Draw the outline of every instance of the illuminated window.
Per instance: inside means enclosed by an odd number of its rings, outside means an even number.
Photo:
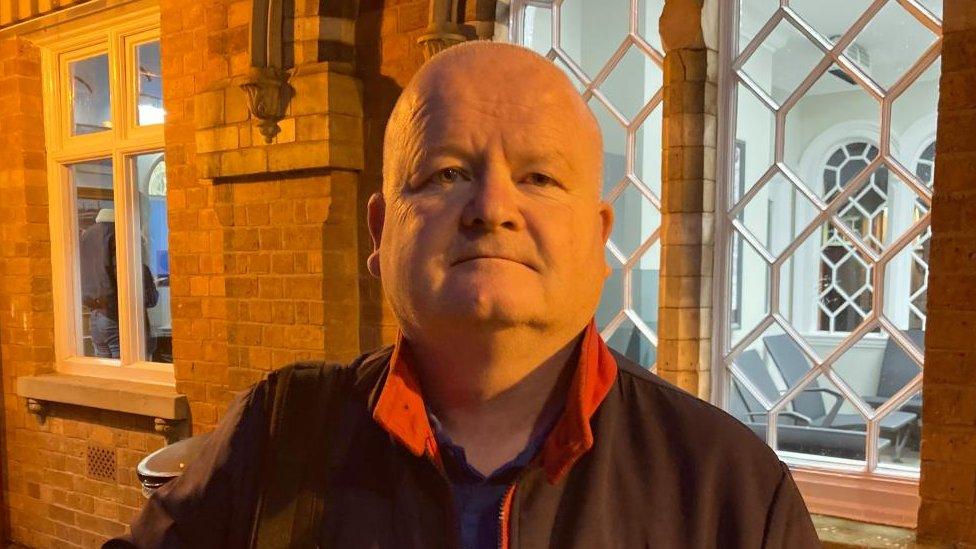
[[[163,159],[163,108],[158,12],[130,13],[117,19],[102,19],[71,33],[40,40],[45,76],[45,131],[48,147],[48,171],[51,182],[51,218],[58,369],[72,373],[171,381],[172,344],[169,302],[169,266],[165,163]]]

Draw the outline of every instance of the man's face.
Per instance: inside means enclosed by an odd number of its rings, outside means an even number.
[[[475,83],[462,63],[456,74],[447,71],[419,87],[415,112],[403,136],[400,164],[395,180],[385,182],[385,206],[381,234],[372,226],[374,238],[380,237],[379,264],[386,293],[403,327],[439,325],[454,326],[581,326],[594,314],[607,270],[603,250],[612,222],[612,209],[599,200],[601,162],[599,136],[577,109],[584,108],[568,85],[556,86],[549,71],[513,83],[502,74],[482,74]],[[370,209],[380,207],[375,197]]]

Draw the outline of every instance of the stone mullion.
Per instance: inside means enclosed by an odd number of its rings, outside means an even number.
[[[662,152],[662,209],[658,371],[661,376],[689,392],[707,399],[710,394],[711,372],[713,256],[714,252],[714,214],[716,119],[714,103],[716,76],[709,68],[715,66],[715,52],[704,47],[679,47],[666,52],[664,67],[664,106]]]
[[[285,47],[293,47],[293,66],[298,67],[304,65],[327,61],[333,63],[353,63],[355,58],[355,30],[358,2],[349,0],[339,2],[318,0],[294,0],[294,12],[285,14],[285,19],[293,17],[293,28],[292,41],[286,41]]]

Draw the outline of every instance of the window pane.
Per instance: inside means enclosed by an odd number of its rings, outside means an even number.
[[[162,88],[160,54],[159,42],[155,41],[136,46],[136,66],[137,120],[139,125],[161,124],[164,119],[164,113],[162,101]]]
[[[166,171],[163,153],[151,153],[133,157],[131,173],[136,177],[133,184],[137,185],[140,216],[140,250],[142,261],[142,307],[146,345],[143,356],[147,361],[172,363],[172,337],[170,304]]]
[[[112,126],[110,107],[110,101],[108,55],[102,54],[97,56],[69,63],[69,73],[71,78],[72,100],[72,135],[80,135],[94,133],[109,130]]]
[[[660,203],[662,108],[659,100],[664,74],[655,56],[636,44],[645,40],[651,48],[659,48],[658,23],[663,7],[661,0],[592,2],[584,0],[563,0],[557,13],[540,2],[527,7],[517,41],[544,55],[551,54],[554,61],[581,93],[599,73],[608,73],[597,87],[604,99],[594,96],[587,102],[601,127],[604,149],[603,198],[613,203],[617,217],[606,255],[613,271],[605,286],[597,317],[598,326],[607,336],[609,345],[650,369],[656,360],[656,341],[660,252],[657,236],[660,225]],[[626,39],[629,46],[619,59],[611,60],[612,54]],[[631,19],[637,20],[636,28],[631,27]]]
[[[925,324],[929,228],[923,216],[929,209],[935,123],[940,62],[920,59],[936,38],[914,10],[892,1],[881,6],[841,0],[790,0],[791,13],[828,41],[854,37],[842,53],[852,64],[833,63],[817,69],[825,54],[788,17],[760,33],[778,3],[765,0],[737,0],[740,44],[762,44],[734,62],[738,67],[729,85],[738,107],[726,147],[732,164],[720,171],[734,174],[726,189],[726,255],[715,260],[729,267],[722,332],[729,396],[727,408],[761,433],[765,425],[752,410],[764,411],[739,390],[744,378],[768,392],[766,400],[782,406],[776,427],[776,445],[779,451],[833,460],[878,461],[883,466],[917,469],[922,400],[918,393]],[[897,405],[883,417],[874,418],[871,411],[893,400]],[[888,95],[893,107],[885,110],[874,92]],[[879,436],[872,441],[867,435],[874,422]],[[783,118],[784,124],[772,124],[775,113]]]
[[[119,313],[116,271],[116,258],[112,164],[111,159],[100,159],[69,165],[70,182],[74,190],[77,226],[79,232],[77,253],[82,306],[79,320],[82,355],[108,358],[119,358]]]

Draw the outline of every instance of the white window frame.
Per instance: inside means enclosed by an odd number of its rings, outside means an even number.
[[[133,158],[137,155],[164,151],[163,124],[138,126],[138,92],[135,71],[137,45],[160,40],[160,20],[158,4],[139,2],[45,29],[30,38],[41,52],[52,264],[52,290],[54,301],[56,370],[62,373],[174,385],[173,365],[144,360],[145,337],[142,293],[142,274],[139,241],[140,216],[137,186],[131,173]],[[120,359],[83,356],[79,335],[81,312],[80,277],[77,262],[77,218],[75,209],[74,186],[70,184],[68,164],[97,159],[112,159],[116,238],[119,309]],[[72,115],[71,86],[68,62],[108,53],[112,129],[76,136],[71,134]]]
[[[878,466],[876,443],[871,443],[864,463],[836,458],[828,458],[778,451],[779,456],[789,465],[811,512],[907,527],[916,527],[920,498],[918,492],[919,472],[895,465]],[[728,247],[731,243],[731,226],[726,213],[729,209],[727,188],[731,181],[731,146],[735,138],[731,121],[735,119],[736,109],[733,69],[733,55],[738,28],[737,1],[719,2],[719,100],[716,202],[715,229],[715,282],[713,286],[713,326],[714,334],[712,352],[712,401],[724,409],[728,399],[729,374],[725,365],[726,330],[725,321],[727,305]],[[876,424],[869,424],[867,437],[875,442],[880,434]],[[873,14],[879,12],[884,3],[875,1],[865,8]],[[771,435],[775,437],[776,412],[768,420]],[[893,400],[903,400],[899,395],[918,390],[921,386],[904,388]],[[899,238],[915,238],[919,231],[911,231]],[[832,47],[831,56],[838,54],[840,49]],[[890,400],[881,411],[892,409]],[[927,23],[935,32],[938,23]],[[833,354],[843,353],[846,349],[839,348]],[[778,292],[780,288],[774,287],[769,291]],[[914,171],[914,165],[905,167]]]

